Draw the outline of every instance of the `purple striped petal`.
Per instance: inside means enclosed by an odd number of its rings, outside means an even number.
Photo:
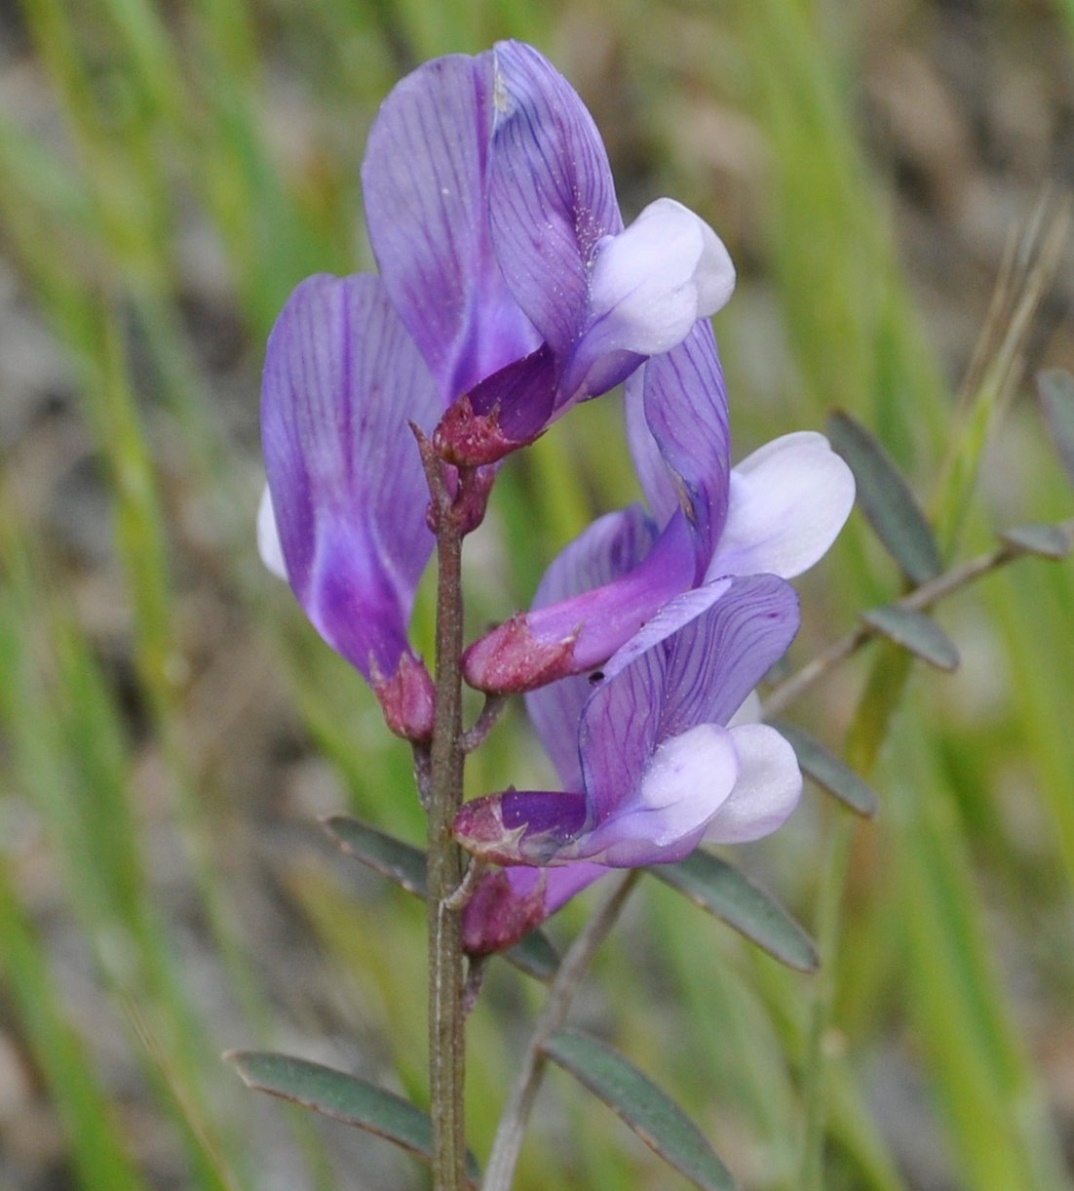
[[[417,584],[435,543],[424,521],[429,495],[408,420],[431,430],[441,403],[428,369],[392,308],[378,280],[365,275],[340,279],[320,274],[303,282],[291,296],[270,336],[263,379],[262,430],[267,474],[280,547],[292,589],[319,633],[371,682],[392,677],[409,651],[406,632]]]
[[[368,232],[388,293],[435,375],[445,406],[489,375],[539,347],[540,338],[511,294],[493,252],[489,222],[489,153],[493,122],[493,51],[474,57],[453,55],[427,63],[402,80],[388,96],[371,130],[362,175]]]
[[[606,152],[591,116],[570,84],[532,47],[516,42],[502,42],[494,48],[494,115],[490,201],[493,245],[513,295],[558,357],[566,357],[587,318],[589,267],[598,241],[623,229]]]
[[[727,723],[774,664],[784,655],[799,627],[799,597],[791,586],[771,574],[736,578],[727,592],[706,612],[669,639],[663,689],[658,693],[661,706],[660,738],[681,734],[698,723]]]
[[[514,693],[530,690],[553,679],[598,668],[617,649],[632,638],[670,599],[692,586],[695,570],[693,546],[681,512],[673,518],[644,560],[608,584],[511,619],[473,644],[464,657],[464,676],[470,685],[489,692]]]
[[[614,656],[605,667],[609,677],[592,694],[583,711],[580,741],[584,786],[591,801],[592,819],[599,823],[610,815],[629,791],[636,788],[657,745],[702,724],[726,724],[767,671],[784,654],[798,627],[798,600],[791,586],[770,575],[737,579],[727,588],[716,584],[713,603],[640,656],[629,644],[623,650],[630,663],[621,667]]]
[[[697,323],[683,343],[661,356],[654,357],[627,381],[626,390],[629,441],[642,486],[658,523],[665,524],[681,504],[686,514],[696,545],[700,580],[714,552],[726,520],[730,469],[730,430],[725,382],[711,326],[705,321]]]
[[[635,506],[598,519],[553,561],[537,590],[534,601],[536,609],[566,600],[582,592],[601,587],[629,570],[648,553],[655,535],[655,528],[639,507]],[[564,789],[582,789],[582,780],[578,747],[578,731],[582,709],[593,688],[586,675],[566,678],[539,688],[526,695],[527,713],[555,767]]]

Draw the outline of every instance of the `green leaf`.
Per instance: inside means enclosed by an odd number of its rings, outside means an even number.
[[[547,1056],[570,1073],[585,1087],[611,1108],[658,1155],[703,1191],[733,1191],[735,1184],[728,1170],[697,1127],[665,1093],[620,1054],[590,1036],[566,1029],[553,1034],[542,1047]]]
[[[302,1059],[274,1053],[230,1051],[223,1058],[234,1065],[246,1086],[310,1108],[321,1114],[382,1137],[428,1161],[432,1160],[432,1122],[427,1113],[396,1094],[345,1073]],[[476,1187],[479,1175],[476,1161],[468,1154],[468,1177]]]
[[[773,725],[788,741],[794,749],[803,772],[817,784],[853,811],[866,817],[872,817],[878,809],[878,798],[874,790],[853,770],[812,736],[798,727],[781,722]]]
[[[818,961],[814,945],[806,933],[773,898],[751,882],[733,866],[706,851],[698,850],[685,860],[674,864],[652,866],[647,871],[688,898],[701,908],[717,917],[780,961],[797,970],[810,971],[817,969]]]
[[[894,605],[888,605],[872,609],[861,614],[862,620],[883,635],[919,658],[942,670],[950,672],[958,667],[960,659],[956,646],[937,624],[924,614]]]
[[[1064,532],[1059,526],[1052,524],[1027,524],[1002,531],[999,536],[1004,543],[1019,550],[1053,560],[1065,558],[1071,552],[1072,544],[1069,534]]]
[[[335,839],[345,853],[354,857],[411,893],[422,898],[426,897],[426,856],[420,849],[347,816],[332,816],[323,821],[325,828]]]
[[[325,828],[344,851],[414,895],[424,898],[426,894],[426,858],[424,852],[412,845],[348,816],[332,816],[323,821]],[[553,979],[559,966],[559,954],[543,932],[534,930],[513,947],[503,953],[505,959],[525,974],[546,983]]]
[[[828,420],[828,432],[834,449],[846,460],[856,478],[858,503],[874,531],[909,579],[919,585],[940,574],[943,566],[941,554],[932,530],[906,480],[886,451],[866,429],[846,413],[837,412]]]
[[[1074,375],[1061,368],[1040,372],[1037,377],[1038,394],[1061,461],[1072,484],[1074,484]]]

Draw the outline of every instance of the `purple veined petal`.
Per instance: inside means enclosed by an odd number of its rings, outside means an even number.
[[[790,579],[811,567],[826,553],[848,518],[854,502],[855,486],[849,467],[830,447],[825,436],[812,432],[799,432],[776,439],[752,454],[732,471],[727,519],[715,555],[708,568],[708,576],[769,573]]]
[[[617,669],[615,657],[608,663],[609,676],[596,688],[583,708],[579,744],[588,808],[586,836],[624,810],[640,792],[656,751],[672,738],[684,738],[699,725],[724,725],[746,699],[758,681],[787,648],[798,626],[797,596],[789,585],[773,576],[756,576],[716,586],[709,608],[700,612],[686,604],[693,614],[670,635],[662,634],[644,653],[627,648],[628,663]],[[588,851],[589,845],[579,838],[576,854],[611,864],[625,863]]]
[[[659,524],[666,523],[681,505],[695,539],[698,565],[697,580],[703,576],[723,530],[726,517],[730,468],[730,432],[726,388],[712,328],[706,320],[697,323],[682,343],[664,355],[653,357],[625,383],[629,442],[642,487]]]
[[[406,632],[416,587],[435,543],[424,521],[428,499],[424,476],[408,419],[430,430],[441,406],[433,379],[376,278],[317,275],[304,281],[290,297],[269,339],[263,382],[262,434],[271,500],[288,577],[300,603],[322,636],[371,680],[392,677],[408,648]]]
[[[596,244],[606,235],[615,235],[623,229],[606,151],[590,114],[569,83],[534,48],[514,41],[498,43],[494,50],[494,117],[490,184],[490,216],[494,248],[512,294],[557,356],[565,358],[587,319],[589,267]]]
[[[618,236],[609,236],[598,244],[590,278],[588,348],[594,355],[617,350],[629,351],[645,356],[663,354],[683,341],[697,320],[710,317],[725,305],[734,290],[735,270],[725,246],[709,225],[677,201],[665,197],[652,203]]]
[[[680,734],[699,723],[727,724],[770,668],[785,654],[799,626],[798,598],[792,586],[772,575],[758,575],[734,579],[730,588],[708,610],[689,622],[667,642],[662,688],[654,693],[661,707],[659,739]]]
[[[287,581],[287,571],[272,504],[271,493],[266,483],[262,493],[258,508],[256,522],[256,531],[258,551],[263,564],[277,578]]]
[[[556,604],[610,583],[628,573],[640,564],[651,551],[658,535],[658,528],[639,505],[601,516],[561,551],[547,569],[534,595],[533,606],[536,610]]]
[[[463,913],[463,942],[465,950],[472,955],[488,954],[511,946],[537,925],[544,921],[582,890],[608,874],[609,870],[601,865],[578,862],[564,867],[544,868],[517,866],[485,873],[480,880],[476,891]]]
[[[370,133],[362,174],[366,215],[370,238],[387,291],[435,376],[445,405],[512,361],[532,353],[541,339],[511,294],[493,251],[488,216],[490,143],[493,121],[493,53],[476,56],[451,55],[425,64],[397,84],[384,103]]]
[[[583,592],[603,586],[637,565],[650,550],[655,536],[655,526],[638,506],[601,517],[561,552],[546,571],[533,600],[535,609],[561,602]],[[530,720],[553,763],[564,789],[582,789],[582,779],[578,748],[578,731],[582,707],[593,691],[586,675],[565,678],[526,694],[526,707]]]
[[[573,666],[576,671],[587,670],[600,665],[629,640],[671,599],[689,586],[692,580],[692,562],[689,538],[681,515],[673,518],[642,561],[606,584],[554,604],[546,604],[527,615],[527,622],[535,638],[551,640],[573,639]]]
[[[470,646],[463,658],[463,674],[470,685],[490,693],[518,693],[533,689],[555,679],[595,669],[641,629],[668,600],[692,585],[695,569],[693,545],[680,512],[660,535],[648,556],[639,565],[608,584],[509,620]]]
[[[739,758],[731,733],[719,725],[706,723],[659,743],[634,791],[591,831],[580,837],[570,850],[575,854],[616,868],[679,861],[691,853],[704,835],[708,824],[732,795],[739,772]]]
[[[722,580],[675,596],[603,666],[601,685],[593,689],[582,710],[579,740],[583,785],[589,797],[591,826],[608,818],[641,783],[655,751],[671,736],[682,734],[705,722],[720,723],[719,717],[703,714],[709,704],[718,705],[719,692],[725,679],[722,667],[737,661],[732,632],[720,633],[720,627],[734,622],[734,613],[714,618],[712,610],[734,585]],[[729,647],[706,656],[704,650],[719,640]],[[675,691],[673,684],[682,680],[691,684],[689,691]],[[680,705],[693,693],[693,705],[682,709]],[[768,610],[762,606],[755,614],[764,618]]]
[[[660,730],[661,703],[666,689],[667,650],[661,644],[640,655],[627,667],[595,688],[583,708],[578,735],[580,758],[588,809],[586,828],[591,831],[611,817],[619,806],[637,789],[661,739]]]
[[[763,724],[744,724],[731,729],[730,733],[739,759],[739,773],[730,796],[717,812],[705,830],[704,837],[707,842],[726,844],[753,841],[771,833],[784,823],[796,807],[802,791],[803,780],[793,748],[775,729]]]
[[[684,626],[709,610],[732,586],[732,579],[720,579],[681,593],[666,602],[640,630],[605,663],[602,669],[603,676],[610,680],[642,654],[682,630]]]

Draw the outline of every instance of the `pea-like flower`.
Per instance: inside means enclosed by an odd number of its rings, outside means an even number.
[[[432,729],[432,685],[408,643],[407,629],[418,582],[435,543],[425,524],[426,482],[409,424],[432,436],[443,459],[459,468],[479,469],[532,440],[574,404],[609,390],[656,353],[669,350],[728,299],[735,277],[726,249],[707,225],[671,199],[658,200],[624,230],[605,151],[591,117],[572,88],[535,49],[508,41],[477,57],[455,55],[429,62],[400,82],[385,101],[371,131],[362,174],[368,229],[380,277],[311,277],[294,292],[270,337],[263,386],[262,418],[268,489],[258,522],[264,561],[288,580],[317,630],[374,685],[393,730],[420,740]]]
[[[792,748],[774,729],[759,723],[737,723],[736,715],[761,677],[784,653],[798,627],[798,600],[789,584],[770,574],[715,580],[675,597],[595,675],[564,678],[526,696],[531,719],[564,785],[562,792],[509,790],[466,803],[455,821],[456,837],[475,855],[507,867],[484,875],[463,920],[466,945],[475,955],[507,946],[611,867],[632,867],[681,860],[702,842],[733,843],[758,838],[781,826],[796,804],[803,783]],[[585,545],[558,559],[538,593],[537,606],[613,578],[637,563],[651,545],[651,528],[637,511],[604,517],[585,538]]]
[[[623,534],[633,541],[643,523],[652,545],[607,583],[595,584],[508,620],[469,647],[463,667],[468,682],[479,689],[501,693],[527,691],[566,675],[582,673],[602,665],[676,596],[723,578],[765,573],[791,579],[814,564],[830,547],[849,514],[855,496],[852,473],[819,433],[799,432],[774,440],[731,469],[726,390],[713,332],[703,321],[676,348],[650,359],[626,381],[626,397],[630,446],[652,516],[633,509],[604,525],[591,527],[564,552],[587,554],[591,535]]]
[[[534,48],[517,42],[503,42],[479,57],[449,56],[425,65],[395,88],[372,130],[362,176],[369,234],[388,292],[452,406],[436,438],[446,458],[467,465],[487,464],[534,439],[572,405],[612,389],[650,356],[680,343],[698,319],[708,317],[728,301],[735,272],[723,243],[702,220],[671,199],[656,200],[625,230],[605,149],[590,115],[569,83]]]

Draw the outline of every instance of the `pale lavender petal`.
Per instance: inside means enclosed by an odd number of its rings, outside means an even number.
[[[473,57],[451,55],[423,65],[400,82],[388,96],[371,130],[362,175],[368,231],[388,293],[436,377],[445,405],[515,359],[527,355],[539,345],[540,338],[511,295],[492,248],[488,217],[489,151],[493,120],[493,53]]]
[[[659,643],[639,654],[628,647],[629,663],[619,669],[616,657],[608,661],[609,676],[595,689],[583,709],[580,748],[584,787],[589,801],[588,829],[607,821],[639,787],[657,746],[702,724],[725,725],[764,674],[785,651],[798,627],[797,597],[789,585],[772,576],[757,576],[715,586],[708,608],[698,614],[687,601],[682,605],[695,613],[671,635],[658,636]]]
[[[799,626],[798,597],[789,584],[772,575],[760,575],[735,579],[730,589],[706,611],[669,639],[663,689],[658,696],[662,708],[659,733],[660,739],[680,734],[699,723],[727,723],[768,670],[785,654]]]
[[[260,558],[267,569],[279,579],[287,580],[287,571],[272,504],[271,493],[266,483],[259,503],[256,522],[257,544]]]
[[[602,668],[604,678],[611,679],[643,653],[669,638],[706,611],[731,588],[732,579],[721,579],[691,589],[672,598],[657,611],[627,643],[608,659]]]
[[[555,604],[548,604],[528,614],[525,620],[534,636],[547,641],[573,640],[573,666],[577,672],[599,666],[632,637],[671,599],[690,586],[693,580],[693,551],[683,516],[678,513],[657,540],[644,560],[609,583]]]
[[[494,248],[513,295],[557,356],[565,357],[586,322],[589,269],[595,247],[604,236],[616,234],[623,229],[606,152],[592,118],[571,85],[532,47],[516,42],[502,42],[494,49],[494,121],[491,170],[490,213]]]
[[[732,471],[727,519],[715,556],[708,567],[708,576],[772,573],[788,579],[808,569],[824,555],[845,523],[854,503],[855,487],[853,476],[845,462],[831,449],[825,436],[811,432],[799,432],[776,439],[752,454]]]
[[[655,534],[655,528],[639,507],[634,507],[599,518],[552,562],[537,590],[534,601],[535,609],[564,601],[582,592],[601,587],[633,568],[650,550]],[[527,712],[566,789],[582,789],[582,780],[578,748],[578,732],[582,707],[594,689],[586,676],[575,676],[544,686],[526,695]]]
[[[714,231],[699,217],[674,200],[663,197],[648,206],[622,233],[599,243],[591,271],[589,314],[592,326],[587,330],[588,350],[594,354],[622,350],[648,356],[666,352],[681,343],[698,319],[710,317],[728,301],[734,288],[735,272],[728,252]]]
[[[712,843],[737,843],[755,840],[773,832],[785,822],[797,805],[802,790],[803,780],[793,748],[774,728],[761,724],[744,724],[730,730],[739,761],[739,773],[732,792],[706,828],[704,838]]]
[[[595,669],[643,627],[667,601],[691,586],[695,570],[693,546],[681,512],[672,520],[644,560],[612,582],[504,622],[470,646],[463,658],[464,679],[475,688],[492,693],[518,693],[532,690],[558,678]]]
[[[574,854],[618,868],[679,861],[693,851],[705,833],[707,826],[734,790],[740,762],[731,733],[719,725],[705,723],[658,744],[637,786],[596,828],[582,836],[571,849]]]
[[[534,595],[533,610],[541,609],[609,584],[637,567],[651,551],[658,535],[656,526],[639,506],[635,505],[599,518],[562,550],[547,569]]]
[[[626,382],[629,441],[641,483],[658,522],[665,524],[682,505],[696,543],[699,580],[713,554],[725,523],[730,465],[730,434],[726,388],[712,327],[704,321],[697,323],[684,342],[666,354],[652,358]]]
[[[429,496],[408,419],[430,430],[442,404],[431,375],[376,278],[317,275],[299,285],[282,312],[269,340],[263,383],[262,430],[267,473],[282,552],[291,586],[319,633],[368,678],[392,676],[407,649],[406,630],[416,588],[435,542],[424,521]]]

